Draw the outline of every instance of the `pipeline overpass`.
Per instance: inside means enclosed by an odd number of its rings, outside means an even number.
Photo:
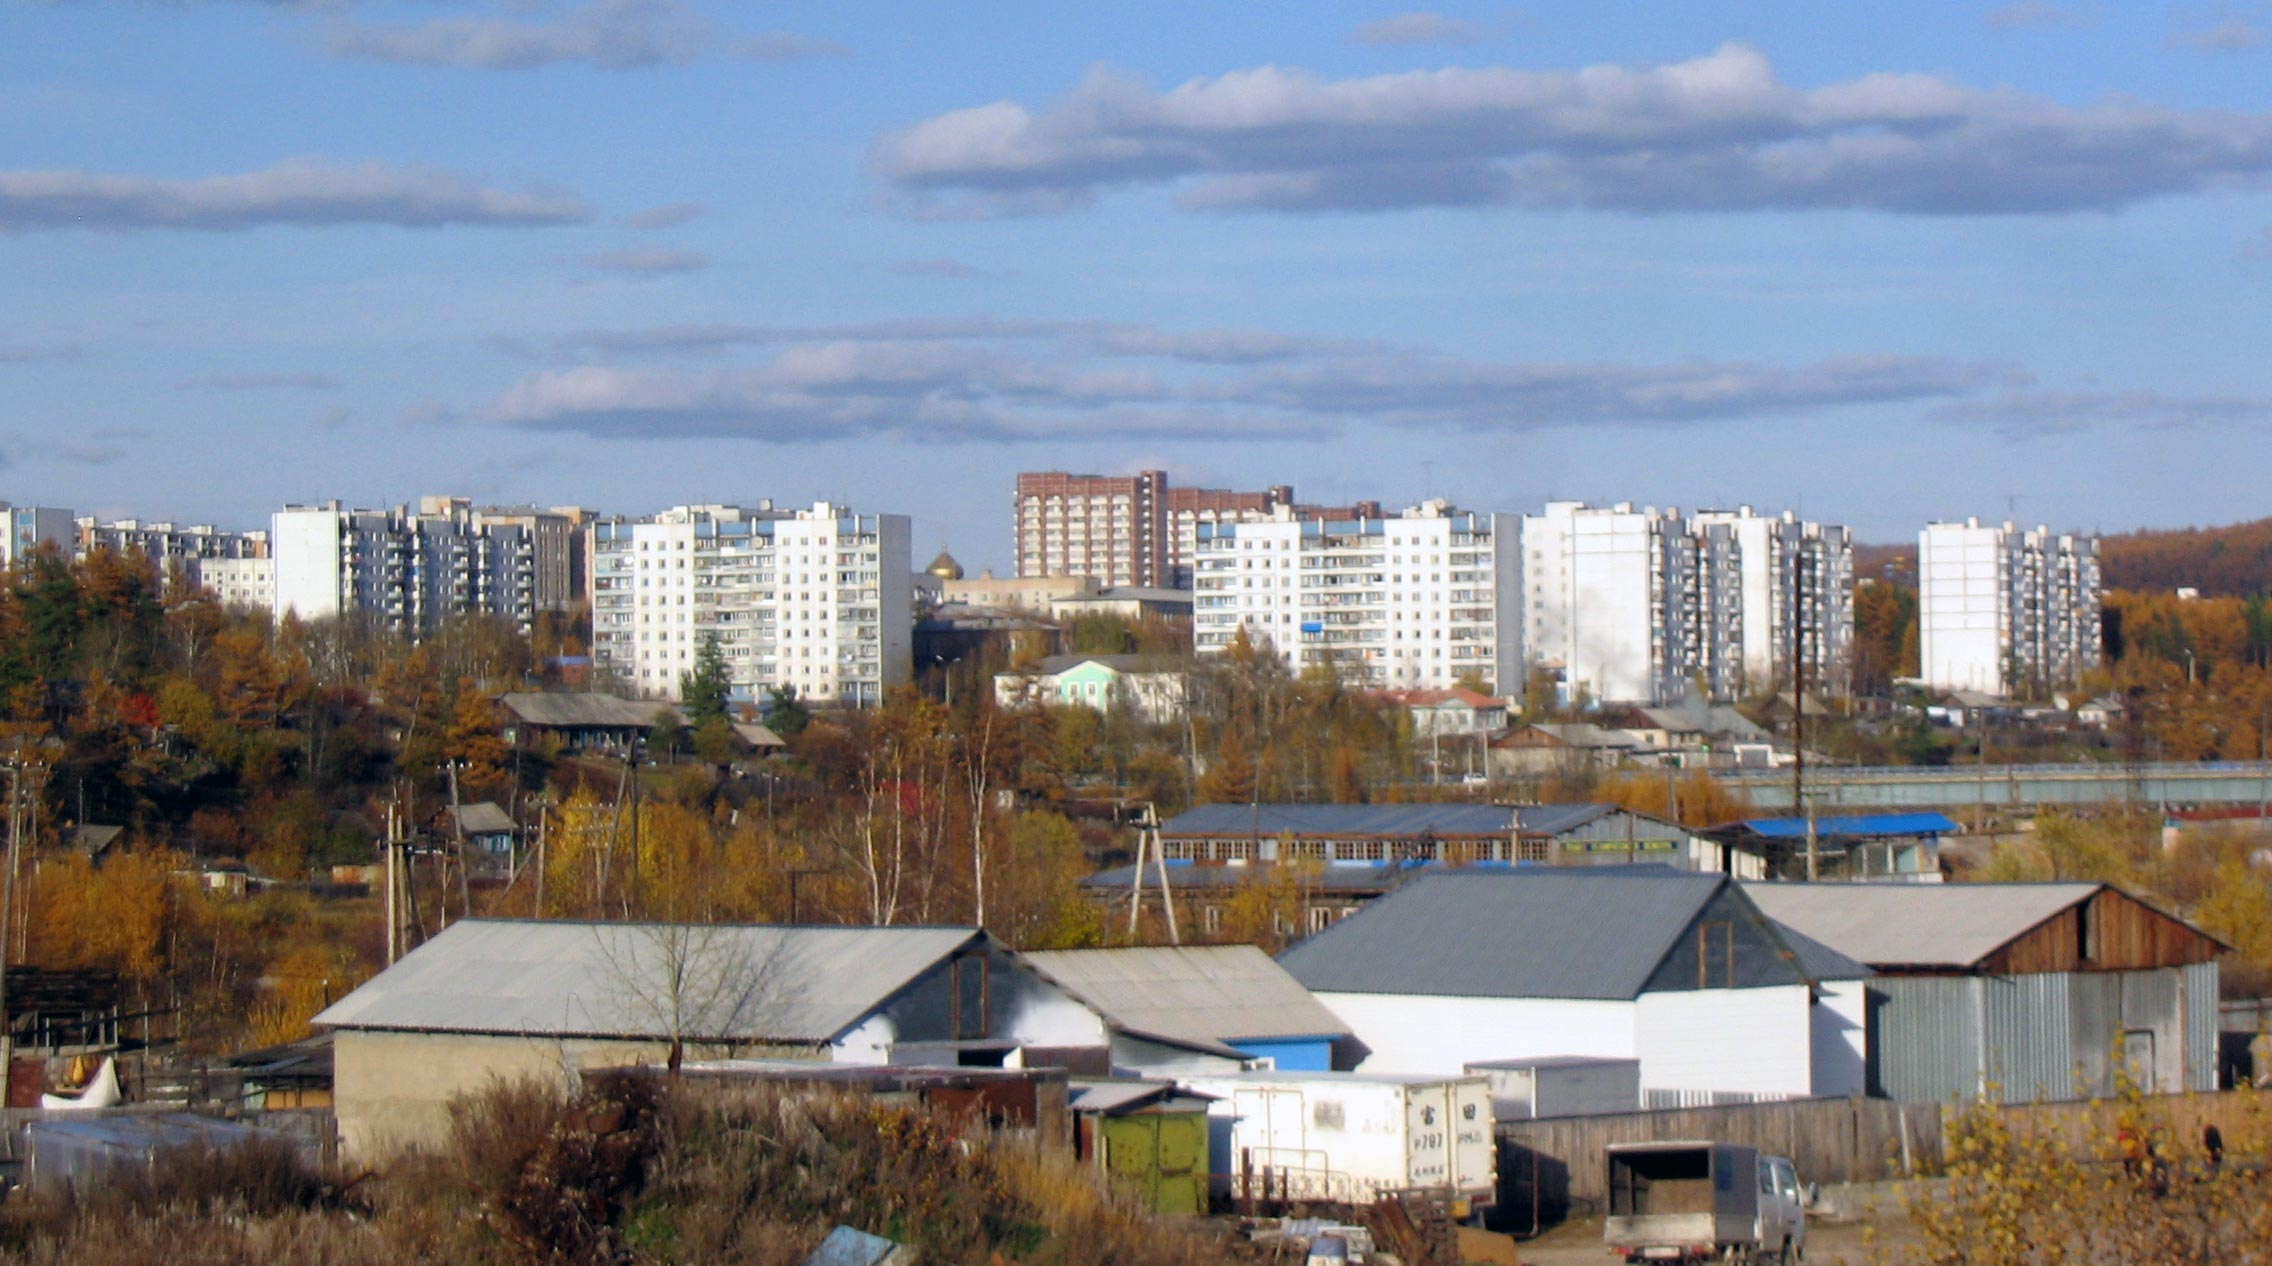
[[[2027,811],[2043,805],[2097,806],[2127,803],[2168,809],[2223,806],[2262,807],[2272,802],[2272,762],[2162,763],[2131,764],[1955,765],[1944,767],[1859,767],[1809,766],[1805,776],[1806,793],[1818,814],[1868,810]],[[1794,813],[1792,773],[1788,767],[1775,770],[1729,770],[1712,775],[1724,786],[1742,794],[1761,811]]]

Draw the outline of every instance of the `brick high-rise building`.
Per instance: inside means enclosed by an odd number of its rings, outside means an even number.
[[[1017,485],[1017,576],[1073,575],[1094,577],[1105,585],[1192,589],[1192,559],[1201,526],[1268,522],[1285,506],[1307,517],[1380,517],[1379,503],[1367,502],[1354,507],[1295,507],[1293,487],[1279,484],[1259,491],[1171,487],[1165,471],[1144,471],[1127,477],[1047,472],[1021,473]]]

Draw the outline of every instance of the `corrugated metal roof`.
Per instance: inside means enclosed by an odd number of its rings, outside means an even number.
[[[1444,869],[1441,863],[1412,863],[1400,865],[1329,865],[1318,868],[1304,881],[1321,892],[1385,892],[1405,882],[1418,873]],[[1273,863],[1261,862],[1238,865],[1172,864],[1165,871],[1170,891],[1197,890],[1217,891],[1236,890],[1248,884],[1266,882],[1273,873]],[[1117,890],[1123,894],[1132,886],[1136,868],[1128,865],[1096,873],[1082,880],[1082,886],[1090,891]],[[1155,862],[1143,872],[1146,892],[1156,894],[1160,886],[1161,867]],[[1487,869],[1480,865],[1468,869]]]
[[[1957,834],[1963,829],[1955,821],[1941,813],[1920,812],[1824,817],[1814,820],[1817,837],[1869,838],[1873,837]],[[1802,839],[1807,835],[1807,820],[1801,817],[1749,819],[1741,823],[1743,828],[1765,838]]]
[[[684,1039],[815,1044],[833,1040],[929,968],[983,934],[974,929],[947,927],[792,927],[761,925],[680,925],[472,919],[456,923],[317,1016],[313,1024],[335,1028],[665,1039],[676,1027]],[[675,1008],[665,978],[684,979]]]
[[[1131,948],[1032,952],[1023,956],[1030,965],[1102,1014],[1114,1026],[1133,1035],[1214,1049],[1245,1040],[1346,1036],[1351,1030],[1268,955],[1250,945]]]
[[[1747,894],[1771,919],[1873,968],[1914,967],[1957,969],[1970,968],[1999,948],[2062,911],[2090,897],[2100,886],[2089,883],[2003,884],[1823,883],[1756,882],[1743,885]]]
[[[1525,805],[1518,808],[1518,824],[1522,835],[1555,836],[1592,822],[1617,811],[1617,806],[1601,803]]]
[[[587,692],[567,693],[511,692],[500,696],[498,703],[525,724],[559,727],[585,727],[644,728],[652,726],[660,715],[677,713],[670,703],[628,700],[605,694]]]
[[[1868,966],[1787,925],[1776,923],[1775,928],[1777,934],[1796,957],[1802,970],[1815,981],[1855,980],[1869,978],[1874,974]]]
[[[461,829],[468,834],[485,834],[511,832],[516,829],[515,824],[502,808],[493,802],[483,801],[460,806],[455,811],[457,821]]]
[[[1281,954],[1280,963],[1312,992],[1628,1000],[1637,997],[1673,943],[1727,882],[1723,876],[1641,868],[1548,868],[1427,874]]]
[[[1439,803],[1433,804],[1362,805],[1324,804],[1201,805],[1168,820],[1159,827],[1164,835],[1249,836],[1276,836],[1287,831],[1295,835],[1458,836],[1509,835],[1514,831],[1518,811],[1510,806]]]

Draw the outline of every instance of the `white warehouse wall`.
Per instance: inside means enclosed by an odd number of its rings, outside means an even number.
[[[1371,1053],[1359,1066],[1359,1072],[1458,1075],[1468,1062],[1561,1055],[1631,1058],[1635,1056],[1635,1005],[1629,1001],[1478,998],[1319,992],[1317,998],[1346,1023]]]
[[[1747,1091],[1764,1096],[1803,1097],[1813,1093],[1812,1054],[1814,1039],[1808,986],[1796,984],[1760,988],[1651,992],[1639,999],[1635,1043],[1645,1090]]]

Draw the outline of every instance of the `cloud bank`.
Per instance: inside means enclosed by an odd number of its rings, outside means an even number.
[[[524,70],[575,62],[616,70],[688,63],[715,54],[778,62],[842,54],[843,49],[828,42],[786,33],[731,35],[675,0],[601,0],[550,21],[503,17],[446,17],[412,25],[373,25],[343,17],[330,25],[325,47],[336,56],[402,64],[492,70]]]
[[[1574,71],[1448,69],[1335,80],[1272,65],[1193,80],[1162,92],[1112,70],[1095,69],[1066,98],[1040,111],[1007,100],[941,114],[878,140],[871,159],[901,209],[923,217],[979,217],[1079,211],[1110,193],[1152,187],[1172,188],[1185,208],[1204,211],[1371,212],[1451,205],[1605,209],[1641,213],[1855,209],[1933,216],[2079,212],[2120,208],[2154,198],[2264,184],[2272,171],[2272,115],[2172,108],[2124,98],[2078,107],[2006,90],[1981,90],[1928,74],[1875,74],[1811,89],[1785,85],[1759,50],[1733,43],[1692,61],[1637,68],[1603,64]]]
[[[423,424],[469,424],[615,438],[740,437],[793,445],[877,436],[936,443],[1007,443],[1043,439],[1190,442],[1329,437],[1357,425],[1442,433],[1520,433],[1580,425],[1668,426],[1819,414],[1851,406],[1958,401],[2029,384],[2010,366],[1914,356],[1848,356],[1795,366],[1704,361],[1651,365],[1474,360],[1372,342],[1242,330],[1166,330],[1129,324],[978,319],[796,328],[725,325],[582,332],[533,346],[556,358],[471,409],[419,406]],[[691,354],[715,359],[736,352],[755,356],[728,364],[684,363]]]
[[[489,189],[450,172],[372,162],[343,164],[310,159],[290,161],[250,173],[181,180],[69,170],[0,170],[0,232],[64,228],[229,230],[276,224],[310,226],[361,224],[430,227],[458,224],[541,226],[584,223],[592,214],[583,201],[559,193]]]

